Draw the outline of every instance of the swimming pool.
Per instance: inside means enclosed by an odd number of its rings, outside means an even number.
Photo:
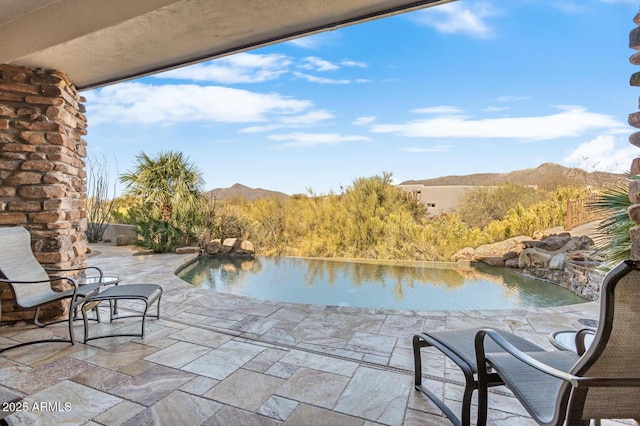
[[[437,310],[509,309],[524,307],[546,307],[582,303],[586,300],[557,285],[528,278],[508,269],[483,266],[464,267],[453,264],[435,264],[419,262],[381,262],[296,258],[269,258],[261,257],[249,260],[202,256],[177,273],[180,278],[196,286],[221,292],[268,300],[297,303],[356,307],[430,311]]]

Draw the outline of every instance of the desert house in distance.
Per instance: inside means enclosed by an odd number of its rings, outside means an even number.
[[[421,203],[426,206],[428,213],[432,215],[437,215],[450,212],[456,208],[467,191],[480,187],[496,187],[508,183],[545,190],[553,190],[560,186],[570,186],[587,187],[595,189],[610,188],[625,181],[625,175],[605,172],[590,172],[576,168],[570,168],[551,163],[545,163],[535,168],[519,170],[506,173],[486,173],[457,176],[447,176],[430,179],[404,181],[397,185],[400,189],[414,194]]]
[[[451,212],[455,210],[466,192],[478,186],[428,186],[420,184],[399,184],[397,187],[414,195],[418,201],[424,205],[430,215],[438,215]]]

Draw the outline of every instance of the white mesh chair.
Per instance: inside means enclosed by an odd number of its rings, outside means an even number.
[[[640,262],[623,261],[606,275],[602,286],[599,324],[592,342],[581,356],[568,351],[530,352],[520,350],[511,344],[499,333],[493,330],[480,330],[475,338],[478,372],[479,410],[487,410],[487,390],[491,374],[497,374],[538,424],[545,425],[575,425],[588,424],[590,420],[640,418]],[[489,352],[486,348],[488,343],[499,345],[504,351]],[[486,422],[486,413],[480,413],[479,418]]]
[[[0,281],[8,284],[13,293],[14,300],[17,307],[24,310],[35,309],[34,324],[40,327],[68,320],[69,339],[46,339],[21,343],[0,349],[0,353],[10,349],[34,343],[49,342],[65,342],[74,343],[73,326],[74,313],[80,299],[97,293],[101,283],[93,284],[79,287],[77,281],[71,278],[49,277],[45,269],[35,258],[31,249],[30,234],[24,227],[5,227],[0,229],[0,272],[3,276]],[[41,307],[58,300],[70,299],[68,318],[44,324],[40,322],[39,317]],[[59,292],[53,290],[51,284],[58,280],[65,280],[74,287],[69,290]],[[100,277],[104,276],[98,267],[88,267],[72,269],[77,271],[88,269],[94,269],[98,271]]]

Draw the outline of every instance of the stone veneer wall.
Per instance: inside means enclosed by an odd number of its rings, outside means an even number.
[[[598,300],[600,295],[600,289],[605,275],[606,274],[595,265],[582,265],[578,263],[566,262],[564,268],[559,270],[555,270],[546,268],[538,268],[528,267],[522,270],[522,274],[535,278],[551,282],[571,290],[575,294],[590,300]]]
[[[631,228],[630,233],[632,244],[630,257],[634,260],[640,260],[640,225],[640,195],[640,181],[636,180],[632,180],[629,185],[629,198],[632,204],[628,211],[629,216],[636,226]],[[629,39],[629,47],[635,50],[640,50],[640,13],[635,16],[633,20],[637,27],[630,32]],[[629,115],[629,124],[636,128],[640,128],[640,111]],[[630,173],[636,175],[640,175],[640,158],[635,158],[631,163]],[[640,147],[640,132],[634,132],[629,139],[630,143],[635,146]],[[631,77],[630,82],[631,86],[640,87],[640,72],[636,72]],[[630,56],[630,62],[635,65],[640,65],[640,51]]]
[[[31,232],[33,252],[40,263],[48,267],[63,268],[82,266],[86,258],[86,176],[85,171],[86,143],[81,137],[86,134],[87,121],[84,112],[84,98],[80,97],[68,77],[62,72],[36,69],[0,64],[0,226],[24,226]],[[16,319],[33,315],[24,313],[12,312],[11,291],[3,284],[1,295],[2,301],[2,319]],[[43,314],[49,316],[59,314],[64,308],[60,305]]]

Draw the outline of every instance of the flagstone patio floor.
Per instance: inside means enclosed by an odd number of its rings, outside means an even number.
[[[95,340],[84,344],[48,343],[9,350],[0,356],[0,381],[4,387],[25,395],[25,411],[10,416],[15,425],[369,425],[450,425],[439,410],[413,387],[412,336],[422,330],[451,329],[478,325],[507,329],[551,350],[547,335],[557,329],[580,329],[579,318],[597,318],[597,303],[551,308],[496,311],[404,312],[385,310],[289,304],[239,297],[197,288],[175,277],[174,270],[193,256],[172,254],[133,256],[133,248],[92,244],[93,253],[87,262],[122,278],[121,285],[136,283],[158,283],[164,287],[160,320],[148,319],[146,338],[120,337]],[[424,351],[426,385],[443,395],[451,406],[459,410],[463,377],[452,364],[436,352]],[[527,425],[534,424],[506,388],[497,388],[491,390],[489,404],[489,425]],[[24,323],[0,329],[0,346],[51,334],[65,336],[65,324],[36,329]],[[139,318],[91,324],[91,334],[113,332],[115,327],[135,333],[140,328]],[[120,310],[140,310],[139,302],[120,302]],[[636,424],[628,421],[603,421],[605,425]],[[76,338],[82,338],[82,321],[76,322]]]

